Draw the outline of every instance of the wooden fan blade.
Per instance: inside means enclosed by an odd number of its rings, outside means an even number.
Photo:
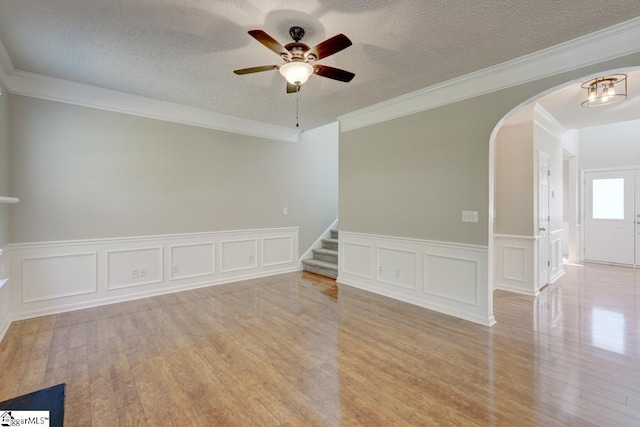
[[[277,65],[270,65],[266,66],[252,67],[249,68],[234,70],[234,73],[240,75],[254,73],[266,71],[269,71],[278,69],[280,67]]]
[[[280,56],[285,55],[289,57],[291,56],[289,52],[286,48],[273,38],[265,32],[261,30],[251,30],[247,32],[259,42]]]
[[[344,82],[350,82],[354,78],[355,74],[344,70],[332,67],[321,65],[315,65],[314,68],[317,75],[328,78]]]
[[[299,86],[287,82],[287,86],[286,89],[287,93],[295,93],[300,91],[301,87],[301,85]]]
[[[342,34],[339,34],[329,39],[308,50],[305,54],[305,58],[307,58],[312,54],[314,55],[316,60],[322,59],[334,54],[352,45],[352,43],[349,38]]]

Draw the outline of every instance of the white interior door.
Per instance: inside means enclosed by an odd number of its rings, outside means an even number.
[[[585,238],[584,247],[586,260],[592,261],[625,264],[633,264],[635,260],[634,247],[635,243],[634,214],[634,170],[624,170],[622,171],[592,172],[585,173]]]
[[[538,289],[549,283],[549,222],[550,218],[549,207],[549,161],[550,157],[546,152],[538,151],[538,235],[539,239],[538,246]]]
[[[635,182],[635,216],[634,220],[635,232],[635,264],[640,266],[640,170],[634,170]]]

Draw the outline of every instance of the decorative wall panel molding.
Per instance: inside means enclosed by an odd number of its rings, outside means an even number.
[[[206,243],[198,243],[192,244],[174,245],[170,247],[170,262],[171,280],[175,280],[201,277],[215,274],[215,242],[208,242]]]
[[[298,227],[283,228],[223,231],[217,232],[122,238],[33,243],[9,245],[7,253],[11,274],[11,283],[4,287],[11,305],[10,321],[79,309],[202,287],[300,270],[294,254],[298,253]],[[3,320],[0,316],[0,329]]]
[[[538,294],[537,277],[535,265],[537,258],[537,252],[536,247],[537,239],[533,236],[494,235],[494,289],[498,289],[528,295],[534,296]]]
[[[370,279],[372,276],[371,269],[373,264],[372,260],[373,254],[373,248],[371,244],[353,243],[342,240],[342,230],[340,236],[339,255],[339,271],[343,271],[348,274],[353,276],[357,276],[361,278]]]
[[[97,272],[96,267],[97,252],[42,256],[22,258],[22,302],[27,303],[67,297],[97,292]]]
[[[495,321],[492,310],[492,296],[488,283],[488,249],[484,246],[462,244],[356,233],[340,230],[339,261],[339,283],[362,289],[484,325],[491,326]]]
[[[277,237],[267,237],[262,239],[262,253],[263,255],[262,266],[270,266],[286,264],[293,262],[294,257],[293,252],[293,244],[291,236],[281,236]]]
[[[107,251],[107,289],[111,290],[145,285],[163,282],[163,247],[155,247],[153,248],[147,248],[131,249],[112,251]]]
[[[476,306],[478,306],[477,293],[478,280],[477,273],[479,269],[477,260],[448,256],[444,256],[431,253],[424,253],[424,292],[431,295]]]
[[[550,244],[549,258],[550,260],[550,283],[553,283],[564,275],[563,260],[563,251],[564,229],[560,229],[551,231],[549,236]]]
[[[377,263],[378,267],[377,280],[384,283],[409,289],[416,289],[417,281],[416,282],[417,254],[415,251],[410,251],[393,248],[379,246],[377,249]]]
[[[258,267],[258,238],[254,239],[228,240],[221,242],[221,272],[225,273],[243,270],[254,269]]]

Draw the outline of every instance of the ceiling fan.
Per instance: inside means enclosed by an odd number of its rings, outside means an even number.
[[[305,33],[303,28],[296,26],[290,28],[289,33],[294,41],[284,46],[262,30],[252,30],[248,32],[252,37],[277,54],[286,62],[282,65],[270,65],[234,70],[234,73],[240,75],[273,70],[279,70],[280,74],[287,80],[287,93],[294,93],[299,91],[301,86],[313,74],[344,82],[350,82],[356,74],[341,69],[313,63],[334,54],[352,45],[351,41],[344,34],[339,34],[311,48],[307,45],[300,42]]]

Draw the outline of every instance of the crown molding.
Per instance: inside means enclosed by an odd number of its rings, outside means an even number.
[[[343,115],[339,117],[341,133],[449,104],[565,72],[635,53],[640,51],[640,17],[639,17],[557,45],[499,64],[398,97]]]
[[[535,104],[533,111],[533,119],[534,123],[541,127],[547,132],[552,135],[560,139],[567,130],[556,118],[539,104]]]
[[[0,39],[0,80],[10,93],[37,98],[155,119],[194,126],[273,140],[298,143],[299,139],[299,131],[288,128],[218,113],[206,110],[102,88],[15,69],[3,44]]]

